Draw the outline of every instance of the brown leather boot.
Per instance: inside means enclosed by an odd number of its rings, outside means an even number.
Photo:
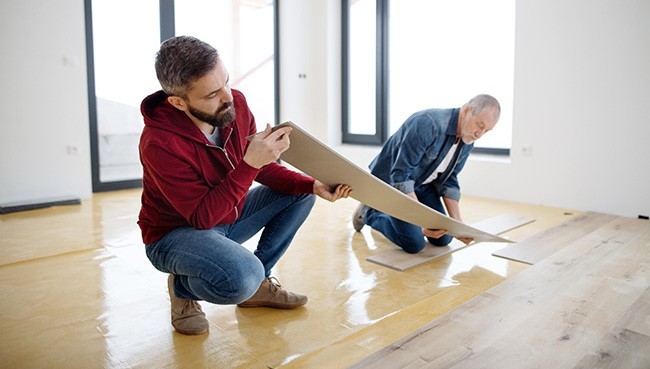
[[[268,307],[284,309],[291,309],[305,305],[309,299],[306,296],[285,291],[275,277],[271,277],[264,280],[255,294],[247,300],[237,305],[240,307]]]
[[[209,324],[199,303],[193,300],[180,298],[175,295],[173,285],[174,275],[170,274],[168,278],[168,286],[171,304],[171,322],[177,332],[186,335],[199,335],[208,332],[209,328]]]

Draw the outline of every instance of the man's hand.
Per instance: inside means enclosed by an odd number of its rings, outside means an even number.
[[[266,129],[259,134],[253,136],[248,147],[243,159],[246,163],[258,169],[274,161],[278,160],[281,154],[289,148],[290,144],[289,135],[292,130],[292,127],[282,127],[273,132],[269,123],[267,124]]]
[[[352,189],[349,185],[339,184],[333,191],[330,187],[319,181],[315,180],[313,187],[313,192],[318,196],[328,201],[333,202],[342,198],[347,198],[352,191]]]
[[[430,229],[422,228],[423,232],[425,236],[432,238],[437,238],[441,237],[448,232],[446,230],[434,229]],[[471,243],[474,239],[470,237],[455,237],[459,240],[467,245],[467,244]]]
[[[431,238],[439,238],[446,234],[447,232],[446,230],[438,229],[430,229],[422,228],[422,230],[425,236]]]
[[[460,213],[460,209],[459,202],[450,198],[443,197],[443,201],[447,210],[448,210],[450,217],[462,223],[464,223],[461,217]],[[470,237],[455,237],[459,240],[467,245],[467,244],[471,243],[474,239]]]

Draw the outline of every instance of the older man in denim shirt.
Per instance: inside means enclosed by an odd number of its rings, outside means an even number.
[[[402,192],[441,213],[446,214],[445,207],[451,217],[462,222],[459,206],[460,188],[457,177],[463,167],[473,147],[473,143],[496,125],[500,114],[500,105],[494,97],[487,95],[477,95],[460,108],[450,109],[429,109],[418,112],[409,117],[394,135],[390,137],[378,155],[369,166],[371,173]],[[353,226],[358,232],[366,224],[385,235],[389,239],[409,253],[417,253],[425,247],[425,238],[435,246],[447,246],[453,237],[445,234],[446,230],[423,229],[361,204],[353,216]],[[472,240],[464,238],[460,240],[468,244]]]

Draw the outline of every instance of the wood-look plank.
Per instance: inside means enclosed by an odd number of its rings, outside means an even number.
[[[446,229],[450,235],[457,237],[471,237],[478,241],[510,243],[510,241],[467,225],[441,213],[411,198],[358,166],[321,142],[292,122],[286,122],[279,126],[288,126],[292,127],[290,148],[281,155],[280,159],[331,187],[342,183],[352,186],[351,197],[371,207],[409,223],[432,229]]]
[[[625,315],[621,319],[621,327],[626,329],[635,331],[650,337],[650,321],[648,312],[650,312],[650,287],[648,287]]]
[[[604,335],[596,348],[587,353],[582,359],[574,368],[577,369],[584,369],[601,368],[605,369],[636,368],[649,368],[648,363],[650,363],[650,337],[636,332],[621,328],[613,330]]]
[[[399,340],[352,366],[352,368],[472,368],[480,367],[553,368],[595,367],[650,368],[650,355],[646,354],[649,341],[647,317],[650,313],[648,302],[650,276],[650,222],[628,218],[616,217],[600,228],[585,235],[556,253]]]
[[[637,261],[643,260],[645,246],[639,246],[634,243],[626,248],[620,248],[619,246],[630,242],[641,233],[646,232],[650,226],[650,222],[645,222],[629,218],[615,217],[613,221],[606,224],[599,229],[585,235],[573,243],[538,263],[543,266],[538,268],[529,268],[523,272],[523,276],[537,283],[531,285],[523,284],[517,279],[508,279],[491,289],[491,293],[502,295],[516,294],[521,298],[533,303],[544,298],[556,296],[558,290],[563,290],[565,286],[574,284],[596,273],[598,269],[604,265],[612,268],[606,272],[612,275],[619,275],[620,279],[628,271],[624,265],[629,257],[628,253],[638,254]],[[618,254],[619,250],[628,250],[621,256],[625,261],[623,262],[618,261]],[[627,267],[634,264],[630,263]],[[643,239],[639,242],[643,243]]]
[[[469,245],[455,239],[449,245],[442,247],[428,246],[420,252],[416,254],[410,254],[405,252],[400,248],[395,248],[381,251],[368,257],[366,260],[400,271],[404,271],[432,260],[469,246]],[[533,217],[511,214],[503,214],[472,224],[472,227],[489,233],[498,235],[506,232],[534,221]]]
[[[548,229],[525,239],[515,244],[507,246],[500,250],[493,253],[493,255],[529,264],[533,264],[541,260],[573,242],[584,235],[600,227],[616,218],[615,216],[611,215],[593,212],[587,212],[570,219],[559,225]]]

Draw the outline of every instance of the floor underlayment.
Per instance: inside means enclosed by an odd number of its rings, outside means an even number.
[[[402,272],[366,261],[369,256],[395,247],[381,235],[367,228],[360,232],[353,231],[350,218],[359,202],[349,199],[333,203],[319,201],[273,273],[287,289],[306,294],[311,299],[304,308],[286,311],[267,309],[245,309],[201,303],[210,322],[210,334],[189,338],[174,332],[169,321],[169,301],[166,288],[166,275],[155,270],[146,258],[136,223],[140,199],[140,189],[96,194],[78,205],[36,210],[0,216],[0,293],[7,297],[0,300],[0,329],[2,336],[0,368],[64,367],[69,368],[161,368],[208,367],[235,368],[342,368],[351,365],[441,315],[526,269],[529,265],[492,256],[503,244],[474,245]],[[470,224],[506,213],[533,217],[536,221],[504,233],[504,237],[518,241],[573,217],[573,211],[465,196],[461,203],[465,220]],[[255,239],[243,245],[248,248],[254,247]]]

